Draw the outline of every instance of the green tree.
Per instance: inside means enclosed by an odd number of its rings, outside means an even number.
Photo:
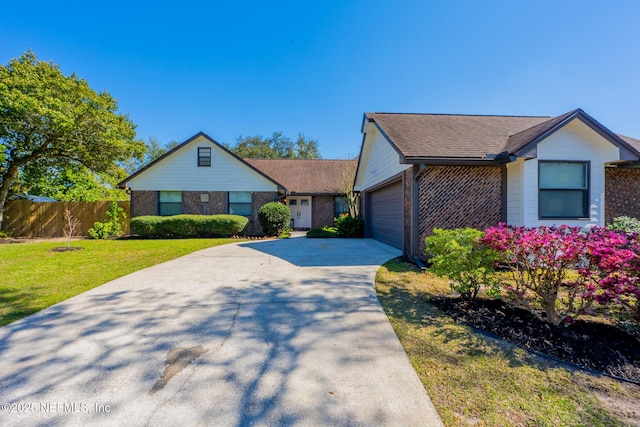
[[[97,92],[91,89],[86,81],[74,75],[65,76],[56,64],[38,60],[31,50],[10,61],[7,66],[0,66],[0,143],[4,148],[0,170],[0,227],[2,223],[5,203],[13,182],[22,169],[36,162],[43,162],[48,167],[62,167],[79,164],[96,173],[109,174],[115,170],[117,162],[144,155],[144,142],[135,139],[135,126],[127,116],[118,112],[116,100],[106,92]]]
[[[303,134],[299,134],[295,142],[288,138],[281,132],[275,132],[268,138],[260,136],[243,137],[241,136],[236,139],[236,144],[232,146],[227,146],[232,152],[242,158],[258,158],[269,159],[273,158],[296,159],[317,159],[321,158],[319,151],[317,140],[305,137]]]
[[[178,141],[173,140],[168,143],[163,145],[158,139],[152,136],[149,136],[148,140],[145,144],[145,151],[143,156],[131,158],[121,163],[121,166],[127,175],[131,175],[143,167],[160,157],[180,144]]]
[[[303,159],[317,159],[321,158],[318,146],[318,142],[317,140],[305,137],[303,134],[299,134],[297,139],[295,143],[295,148],[296,158]]]
[[[122,176],[122,171],[117,170],[109,174],[98,174],[77,163],[61,166],[47,166],[47,162],[37,161],[21,168],[11,187],[10,197],[26,194],[37,196],[46,196],[62,201],[83,201],[87,202],[103,200],[127,200],[125,191],[117,189],[115,185]]]

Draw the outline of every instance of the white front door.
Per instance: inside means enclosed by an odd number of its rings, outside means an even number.
[[[293,228],[311,228],[311,196],[304,197],[300,196],[295,197],[287,196],[287,203],[291,212],[291,217],[293,220]]]

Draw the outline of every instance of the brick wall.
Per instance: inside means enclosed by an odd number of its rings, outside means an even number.
[[[217,192],[195,191],[185,191],[182,193],[183,201],[183,213],[188,214],[205,214],[209,215],[218,214],[228,214],[228,192]],[[202,194],[208,194],[209,198],[209,202],[202,202],[201,199]]]
[[[137,191],[133,190],[131,193],[131,217],[141,216],[148,215],[157,215],[157,191]]]
[[[183,214],[194,214],[199,215],[203,214],[203,205],[201,201],[201,196],[202,192],[198,191],[182,191],[182,198]]]
[[[411,206],[413,182],[413,168],[409,168],[403,172],[403,205],[404,213],[403,211],[404,219],[404,249],[403,247],[404,254],[412,254],[411,241],[412,241],[411,230],[412,210]]]
[[[314,196],[312,202],[312,227],[334,226],[334,217],[335,209],[333,196]]]
[[[423,255],[425,248],[424,238],[431,233],[433,228],[443,228],[447,229],[470,227],[482,229],[495,225],[501,221],[501,169],[497,166],[481,167],[475,166],[429,166],[419,178],[419,256]]]
[[[207,214],[213,215],[214,214],[228,214],[228,192],[209,192],[209,201],[207,205]]]
[[[605,223],[609,223],[614,218],[620,216],[627,216],[636,218],[640,218],[640,170],[636,169],[605,168]]]

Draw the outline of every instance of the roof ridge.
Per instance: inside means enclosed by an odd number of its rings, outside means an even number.
[[[378,114],[401,115],[413,115],[446,116],[473,117],[494,117],[517,118],[546,118],[550,119],[555,117],[551,116],[542,115],[544,116],[532,115],[511,115],[489,114],[474,114],[452,113],[413,113],[391,112],[368,112],[365,114]]]

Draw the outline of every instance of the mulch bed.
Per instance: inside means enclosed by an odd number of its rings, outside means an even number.
[[[581,320],[577,320],[570,324],[564,324],[557,327],[540,321],[530,313],[524,310],[508,306],[502,300],[487,300],[483,299],[468,301],[457,298],[434,298],[429,301],[457,322],[475,327],[490,334],[532,350],[575,365],[634,381],[640,382],[640,339],[611,325]]]

